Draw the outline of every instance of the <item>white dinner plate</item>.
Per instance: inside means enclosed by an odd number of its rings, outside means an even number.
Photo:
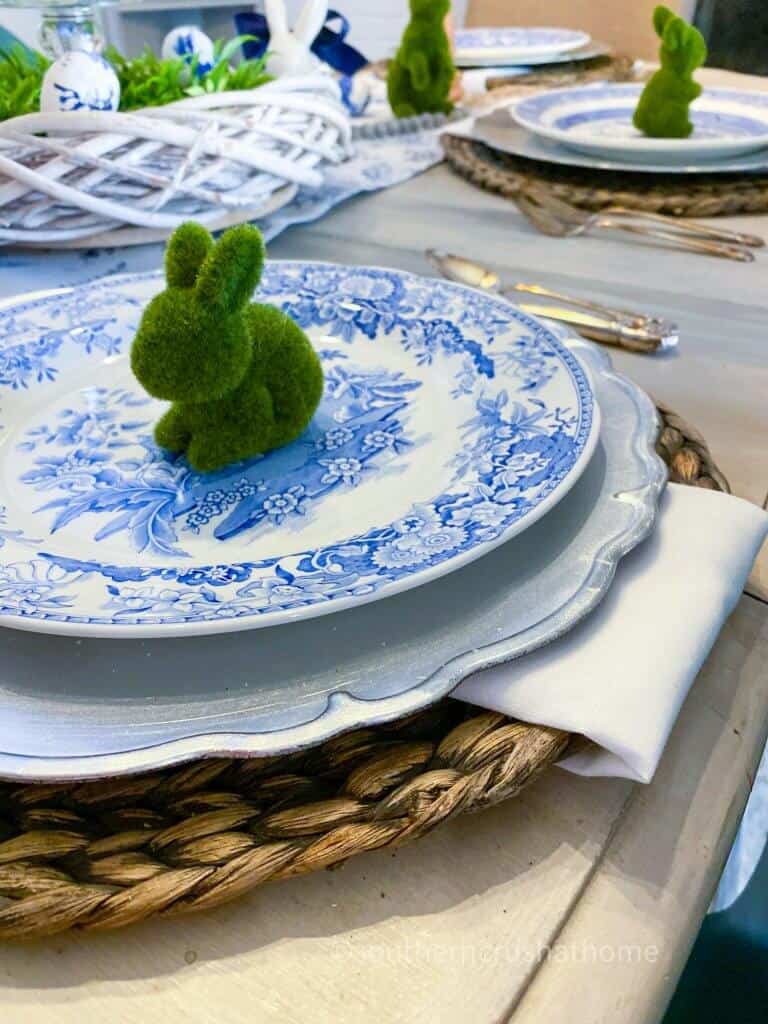
[[[561,28],[541,27],[499,27],[495,28],[473,28],[457,30],[455,37],[455,60],[457,65],[472,66],[473,62],[522,64],[546,61],[569,53],[589,44],[590,36],[585,32]]]
[[[608,159],[638,163],[681,163],[724,159],[759,150],[768,146],[768,92],[708,88],[690,109],[694,130],[690,137],[683,139],[663,139],[646,137],[633,126],[632,117],[643,89],[641,84],[620,84],[596,83],[591,85],[554,90],[524,99],[511,110],[516,121],[535,135],[563,144],[571,149]]]
[[[130,373],[128,354],[144,306],[165,284],[159,273],[117,277],[6,302],[0,314],[0,625],[78,636],[143,637],[219,633],[296,621],[364,604],[424,584],[467,564],[528,527],[561,499],[583,472],[598,438],[599,417],[585,370],[547,327],[499,298],[457,285],[379,268],[276,261],[266,268],[258,298],[283,307],[312,337],[323,362],[326,394],[306,434],[285,448],[206,476],[155,447],[151,427],[164,407],[146,396]]]

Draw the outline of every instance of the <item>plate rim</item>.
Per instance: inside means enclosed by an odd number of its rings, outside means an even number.
[[[316,266],[340,268],[350,272],[372,271],[397,274],[401,277],[427,281],[432,280],[456,291],[479,295],[485,300],[513,310],[515,318],[520,324],[545,333],[548,341],[558,352],[562,364],[570,374],[574,389],[582,405],[590,414],[591,420],[582,450],[568,474],[525,516],[511,524],[499,537],[475,545],[468,550],[403,578],[386,583],[372,594],[350,595],[327,601],[287,608],[263,615],[238,616],[166,623],[87,623],[50,618],[15,615],[0,611],[0,627],[47,635],[89,638],[138,640],[219,635],[284,625],[325,616],[391,597],[422,586],[451,573],[486,555],[532,526],[563,499],[585,471],[597,446],[601,427],[600,411],[589,372],[572,353],[549,323],[523,311],[501,297],[478,288],[395,268],[369,264],[354,266],[323,260],[269,260],[277,266]],[[22,304],[70,294],[91,287],[114,287],[131,282],[163,277],[162,269],[157,270],[110,275],[80,284],[22,294],[0,301],[0,313]],[[574,362],[584,377],[587,393],[582,393],[570,362]]]
[[[547,25],[526,26],[522,25],[508,25],[504,26],[475,26],[460,28],[456,33],[456,58],[464,60],[490,53],[499,53],[510,54],[524,58],[525,56],[539,58],[544,55],[557,55],[566,54],[588,45],[592,40],[591,34],[583,30],[572,29],[561,26]],[[500,32],[519,31],[525,32],[550,31],[562,32],[571,38],[562,45],[552,44],[540,44],[521,49],[514,49],[510,45],[462,47],[458,41],[461,33]]]
[[[662,164],[649,161],[623,161],[563,146],[527,130],[515,120],[509,107],[503,107],[477,118],[476,124],[493,118],[503,111],[507,116],[512,130],[520,133],[520,145],[504,146],[498,143],[475,136],[474,131],[466,137],[522,158],[560,166],[576,166],[593,170],[655,175],[670,174],[680,175],[687,174],[695,175],[752,173],[759,174],[768,171],[768,147],[741,156],[723,157],[692,163],[673,162]],[[528,152],[527,145],[541,147],[541,152]],[[750,161],[754,162],[754,166],[738,166]],[[734,166],[723,166],[724,161],[738,165]],[[502,130],[508,130],[507,126],[502,126]]]
[[[511,58],[506,53],[500,61],[497,53],[493,58],[479,57],[466,58],[458,54],[454,54],[454,64],[461,70],[471,70],[498,69],[501,75],[506,68],[538,68],[549,65],[557,66],[564,63],[585,61],[612,55],[613,51],[608,44],[592,38],[589,43],[572,51],[535,55],[530,54],[518,60],[514,53]]]
[[[639,488],[625,493],[636,514],[630,525],[595,552],[590,570],[576,593],[563,604],[553,617],[564,619],[568,610],[576,609],[576,615],[552,629],[552,615],[514,636],[455,657],[436,670],[429,678],[400,693],[371,701],[339,691],[329,696],[321,713],[304,723],[277,730],[247,733],[210,731],[117,753],[48,757],[0,752],[0,777],[16,781],[70,782],[161,769],[202,757],[264,756],[311,747],[350,729],[391,721],[440,700],[473,672],[515,659],[558,638],[581,621],[605,598],[620,560],[649,535],[656,521],[659,501],[667,481],[667,469],[655,450],[659,416],[650,398],[639,386],[615,370],[609,355],[577,336],[561,337],[563,343],[579,354],[595,373],[606,376],[631,396],[638,417],[631,445],[647,469],[647,481]],[[288,747],[279,738],[287,731],[293,736]],[[366,708],[364,724],[360,720],[360,708]]]
[[[768,110],[766,114],[766,127],[765,134],[743,139],[697,140],[691,137],[684,139],[661,139],[641,136],[624,139],[610,140],[573,139],[562,129],[547,127],[525,114],[523,109],[528,104],[545,102],[550,104],[572,92],[608,90],[619,92],[642,91],[645,83],[600,81],[584,85],[566,86],[522,98],[509,107],[510,114],[519,125],[535,135],[558,143],[571,150],[590,153],[626,153],[628,158],[642,154],[665,154],[681,157],[687,152],[692,155],[705,151],[714,152],[713,161],[719,157],[745,155],[768,147]],[[756,90],[720,88],[714,87],[706,89],[705,95],[709,97],[730,95],[736,99],[762,97],[762,106],[768,106],[768,93],[762,93]]]

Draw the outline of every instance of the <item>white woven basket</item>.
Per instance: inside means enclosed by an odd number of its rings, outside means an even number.
[[[164,238],[185,219],[193,218],[214,230],[263,216],[289,201],[299,186],[321,186],[324,164],[344,161],[351,153],[351,128],[334,79],[324,75],[280,79],[253,90],[213,93],[134,113],[90,111],[27,115],[0,122],[0,243],[56,247],[137,244]]]

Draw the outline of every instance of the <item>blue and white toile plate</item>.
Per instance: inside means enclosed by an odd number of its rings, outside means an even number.
[[[562,28],[542,27],[491,27],[487,28],[471,28],[458,30],[455,35],[455,61],[458,66],[471,66],[477,62],[486,62],[514,64],[537,63],[564,55],[586,46],[590,41],[590,36],[586,32]]]
[[[632,125],[632,118],[643,88],[642,84],[595,83],[590,85],[552,90],[520,101],[511,111],[517,122],[537,136],[555,141],[575,150],[612,159],[646,163],[672,162],[688,164],[696,160],[716,160],[756,151],[768,146],[768,94],[755,91],[707,88],[691,107],[692,135],[684,139],[647,138]]]
[[[0,309],[0,625],[44,632],[85,636],[146,637],[227,632],[309,618],[376,600],[433,580],[485,554],[536,521],[570,489],[588,463],[598,436],[599,418],[589,381],[578,361],[544,325],[498,298],[460,286],[384,269],[273,261],[266,270],[259,298],[280,305],[312,335],[325,369],[326,393],[308,432],[285,449],[209,475],[199,474],[155,446],[150,431],[163,406],[146,397],[131,376],[127,355],[144,305],[164,284],[160,274],[125,276],[13,300]]]

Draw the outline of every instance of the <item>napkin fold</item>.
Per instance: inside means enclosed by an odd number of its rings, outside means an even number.
[[[758,507],[737,497],[670,484],[661,500],[656,528],[651,536],[619,563],[613,585],[597,609],[563,638],[516,661],[486,670],[462,682],[452,696],[525,720],[584,734],[600,746],[565,757],[560,766],[580,775],[625,777],[650,783],[684,699],[727,618],[736,605],[757,554],[768,532],[768,515]]]

